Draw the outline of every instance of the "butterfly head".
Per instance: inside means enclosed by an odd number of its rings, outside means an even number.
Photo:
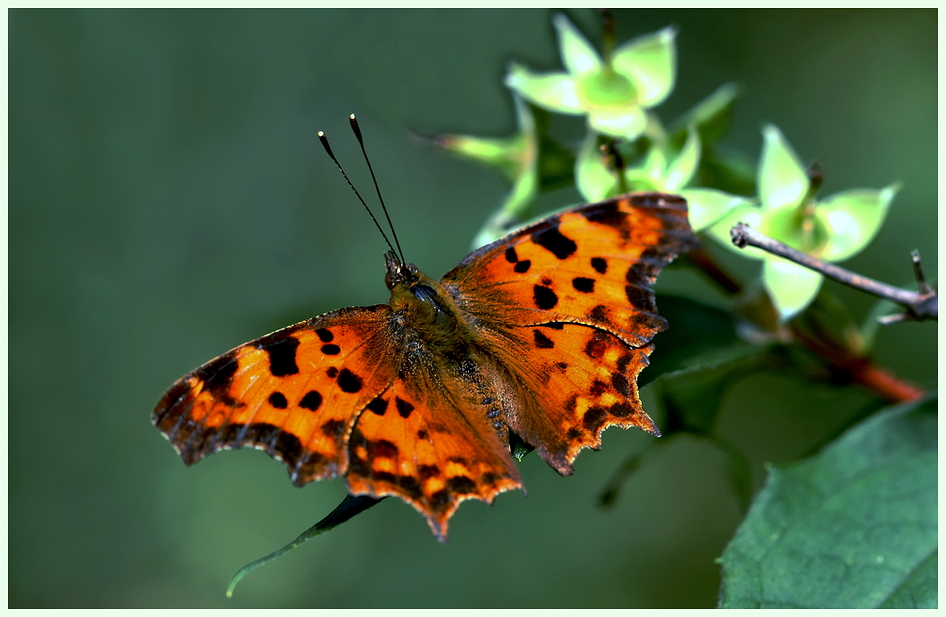
[[[410,287],[418,278],[418,269],[412,264],[404,263],[393,250],[385,253],[385,263],[386,267],[385,284],[388,289],[393,291],[396,286],[400,285]]]

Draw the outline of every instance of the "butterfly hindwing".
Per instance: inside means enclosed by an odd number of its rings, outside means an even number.
[[[460,381],[445,373],[428,374],[424,364],[405,363],[400,377],[381,395],[372,402],[358,420],[350,439],[350,467],[347,478],[350,493],[377,496],[394,494],[409,502],[425,516],[433,533],[442,540],[446,539],[448,520],[465,499],[477,499],[490,503],[501,492],[521,487],[520,476],[507,448],[490,425],[498,407],[484,396],[469,396],[479,388],[480,379]]]

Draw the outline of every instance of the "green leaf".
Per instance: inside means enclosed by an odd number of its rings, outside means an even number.
[[[800,463],[772,467],[766,483],[720,560],[724,571],[720,607],[840,607],[857,608],[880,607],[937,607],[937,416],[935,399],[884,409],[848,431],[819,454]]]
[[[768,366],[765,347],[741,344],[719,349],[697,357],[693,366],[661,375],[652,385],[659,388],[659,396],[667,413],[662,430],[664,434],[681,431],[704,435],[712,435],[722,401],[728,394],[729,387],[750,373]]]
[[[226,592],[227,598],[232,597],[235,588],[242,578],[254,570],[282,556],[315,537],[324,533],[343,523],[385,499],[386,495],[376,499],[368,495],[354,495],[348,494],[343,500],[333,511],[308,529],[287,545],[273,552],[242,567],[231,579]]]
[[[659,314],[668,321],[669,329],[655,338],[656,351],[651,355],[649,367],[641,373],[638,383],[642,387],[663,374],[713,361],[705,354],[713,354],[720,350],[740,343],[732,315],[725,311],[682,297],[661,294],[657,300]]]

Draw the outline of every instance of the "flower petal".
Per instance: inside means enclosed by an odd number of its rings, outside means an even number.
[[[562,61],[568,73],[577,74],[599,69],[603,66],[599,54],[581,33],[568,19],[564,14],[558,13],[553,16],[552,21],[558,32]]]
[[[818,203],[813,214],[824,224],[828,232],[828,241],[820,256],[823,260],[836,261],[846,259],[863,250],[876,235],[885,219],[890,203],[900,187],[897,182],[880,190],[866,189],[854,189],[835,194]]]
[[[698,232],[712,225],[734,210],[739,207],[744,207],[737,216],[744,222],[759,218],[759,207],[750,206],[751,202],[743,197],[708,188],[693,188],[679,191],[680,195],[684,197],[688,203],[690,224],[694,231]],[[726,244],[742,253],[745,250],[734,247],[729,239],[729,229],[733,224],[729,224],[725,229],[725,238]]]
[[[577,156],[575,168],[575,184],[582,196],[589,202],[603,200],[615,192],[616,180],[614,172],[606,165],[599,149],[597,135],[590,129]]]
[[[624,108],[602,108],[589,111],[589,122],[592,128],[599,133],[632,141],[641,135],[647,126],[647,118],[642,108],[635,105]]]
[[[770,256],[764,260],[763,269],[763,282],[782,320],[786,320],[792,317],[807,307],[817,294],[822,282],[823,276],[819,273],[779,257]]]
[[[533,73],[518,63],[512,63],[506,76],[504,82],[506,86],[537,105],[559,113],[578,115],[585,113],[576,91],[574,79],[568,73],[551,73],[540,75]]]
[[[675,40],[676,28],[668,27],[654,33],[638,37],[618,47],[612,57],[612,64],[617,71],[626,75],[633,81],[639,92],[639,102],[648,107],[656,106],[668,96],[674,85],[676,66]]]
[[[701,145],[698,131],[691,125],[688,130],[687,138],[680,152],[674,161],[669,165],[664,176],[664,190],[668,192],[675,192],[688,184],[694,176],[699,163],[701,152]]]
[[[808,191],[810,183],[805,170],[795,153],[779,129],[770,123],[763,128],[764,142],[758,173],[758,189],[763,208],[768,209],[797,205]]]

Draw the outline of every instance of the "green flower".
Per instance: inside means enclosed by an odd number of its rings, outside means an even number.
[[[552,20],[558,32],[562,59],[567,71],[539,75],[514,62],[511,66],[505,80],[506,86],[538,105],[558,113],[579,115],[586,114],[592,129],[606,135],[632,140],[644,133],[649,121],[646,109],[656,106],[668,96],[673,87],[675,75],[675,30],[669,27],[652,34],[643,36],[623,44],[603,59],[568,19],[562,14],[555,14]]]
[[[746,204],[734,209],[710,229],[710,233],[724,246],[745,256],[763,260],[763,284],[783,320],[790,318],[808,306],[818,292],[823,278],[821,274],[789,261],[754,248],[738,249],[731,244],[729,230],[736,222],[742,221],[770,237],[825,261],[839,261],[849,258],[864,249],[878,232],[899,185],[895,183],[881,189],[852,189],[815,202],[814,195],[820,182],[813,182],[791,147],[777,127],[768,124],[763,130],[764,144],[757,179],[760,204]]]
[[[690,223],[694,231],[699,231],[709,226],[734,208],[747,203],[747,199],[708,188],[686,188],[692,181],[699,166],[701,151],[699,132],[691,125],[688,130],[686,140],[679,152],[674,154],[656,145],[652,146],[639,165],[626,168],[622,177],[602,153],[595,133],[589,133],[578,155],[576,166],[576,184],[583,197],[589,201],[597,201],[632,191],[656,191],[679,194],[688,201]]]

